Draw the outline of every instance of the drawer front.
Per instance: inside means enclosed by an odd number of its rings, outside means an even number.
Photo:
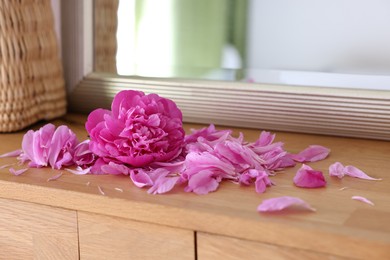
[[[261,243],[216,235],[197,232],[197,246],[198,250],[197,252],[199,260],[209,260],[222,259],[226,260],[235,259],[260,259],[264,260],[268,259],[273,260],[289,260],[314,259],[312,260],[321,259],[346,259],[338,257],[309,251],[290,248],[266,244]]]
[[[80,255],[81,259],[145,259],[178,259],[182,260],[195,258],[194,237],[194,233],[190,231],[134,221],[118,218],[80,212],[78,213],[79,227]]]
[[[30,203],[4,199],[0,199],[0,259],[78,259],[77,215],[75,211],[61,209]]]

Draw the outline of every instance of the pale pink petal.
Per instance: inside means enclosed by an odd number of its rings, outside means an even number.
[[[61,171],[60,173],[54,176],[47,179],[47,181],[52,181],[57,179],[61,177],[63,174]]]
[[[290,157],[296,161],[301,162],[313,162],[325,159],[329,154],[331,150],[327,148],[319,145],[312,145],[310,146],[299,153],[297,154],[291,154]]]
[[[335,163],[329,166],[329,174],[330,176],[334,176],[339,178],[343,178],[345,174],[344,169],[346,168],[339,162],[335,162]]]
[[[160,194],[168,192],[173,189],[173,188],[179,179],[179,176],[175,177],[169,177],[161,176],[161,177],[157,179],[153,185],[148,191],[149,194]]]
[[[297,172],[293,180],[295,185],[299,187],[306,188],[315,188],[322,187],[326,186],[326,181],[321,171],[317,171],[306,165],[302,165],[302,166]]]
[[[20,175],[27,171],[29,169],[27,168],[16,170],[13,168],[11,168],[9,169],[10,173],[11,173],[16,176]]]
[[[282,196],[284,197],[280,197],[263,200],[263,202],[258,206],[257,210],[260,212],[271,212],[284,210],[284,209],[292,207],[297,207],[305,210],[316,211],[313,207],[312,207],[306,202],[299,198],[287,196]]]
[[[11,157],[15,157],[19,156],[22,152],[22,150],[20,149],[6,153],[0,155],[0,158]]]
[[[188,185],[185,189],[186,192],[193,192],[200,195],[206,194],[210,192],[214,191],[218,188],[220,180],[220,178],[216,177],[214,177],[214,175],[213,171],[209,170],[203,170],[195,174],[191,175],[189,181],[188,180]]]
[[[120,192],[123,192],[123,189],[119,188],[113,188],[116,190]]]
[[[343,187],[338,190],[342,191],[346,189],[348,189],[348,187]]]
[[[85,169],[79,168],[81,167],[77,167],[76,170],[71,169],[67,168],[65,168],[65,170],[72,173],[76,175],[84,175],[90,173],[91,173],[91,167]]]
[[[9,167],[14,165],[17,163],[12,163],[14,164],[7,164],[0,166],[0,169],[9,168]]]
[[[101,195],[105,196],[105,192],[103,190],[100,186],[97,186],[98,190]]]
[[[374,178],[369,176],[365,173],[359,169],[353,166],[349,165],[350,166],[346,166],[344,170],[345,175],[349,175],[348,176],[362,179],[371,180],[383,180],[379,178]]]
[[[128,175],[129,173],[129,168],[126,166],[122,164],[118,164],[113,162],[109,162],[108,164],[102,166],[101,169],[104,173],[116,175],[121,174]]]
[[[366,198],[361,196],[352,196],[353,201],[354,200],[357,200],[371,205],[374,206],[374,203]]]
[[[141,188],[147,186],[151,186],[153,185],[153,181],[150,177],[145,171],[141,170],[140,169],[137,173],[133,170],[131,171],[130,172],[130,177],[133,182],[137,187]]]

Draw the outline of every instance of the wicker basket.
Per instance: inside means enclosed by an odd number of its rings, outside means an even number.
[[[59,57],[59,52],[54,27],[54,18],[52,12],[50,0],[0,0],[0,132],[9,132],[22,129],[42,119],[52,119],[66,113],[66,95],[62,67]]]

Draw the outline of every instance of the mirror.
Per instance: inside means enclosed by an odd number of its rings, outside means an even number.
[[[118,75],[169,78],[207,79],[264,83],[315,86],[347,87],[377,89],[390,89],[390,48],[390,2],[381,0],[344,0],[335,2],[302,0],[297,1],[269,0],[118,0],[109,1],[96,0],[94,30],[95,34],[94,67],[96,72],[114,73]]]

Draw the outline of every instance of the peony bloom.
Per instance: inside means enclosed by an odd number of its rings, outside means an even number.
[[[142,167],[147,166],[154,162],[167,162],[177,157],[181,152],[183,147],[184,133],[182,125],[182,114],[174,102],[168,99],[163,98],[155,94],[146,95],[142,92],[138,91],[126,90],[118,93],[115,97],[112,104],[111,111],[102,109],[94,110],[88,117],[86,124],[86,128],[90,136],[90,150],[105,161],[137,167]]]
[[[19,158],[22,162],[29,161],[29,167],[44,167],[49,165],[55,169],[59,169],[63,166],[68,166],[73,165],[73,158],[74,150],[78,142],[75,134],[65,125],[60,126],[56,129],[53,124],[47,124],[36,131],[30,130],[24,136],[22,142],[22,152]]]

